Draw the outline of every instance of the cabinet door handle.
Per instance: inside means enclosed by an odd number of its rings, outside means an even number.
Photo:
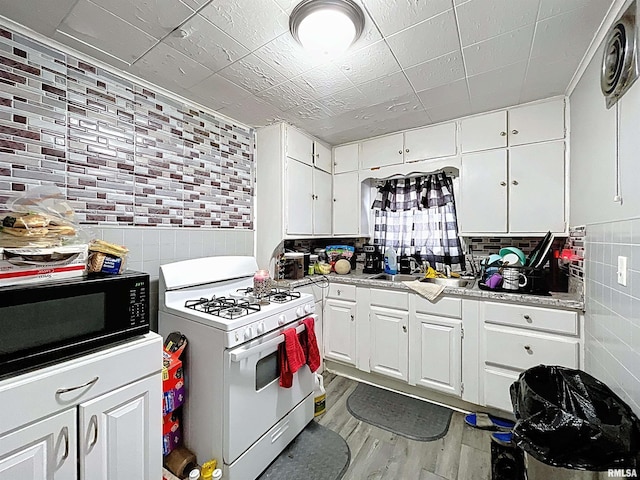
[[[501,181],[503,182],[500,182],[501,187],[502,186],[506,186],[506,182],[505,181]]]
[[[519,131],[514,129],[514,130],[511,131],[512,134],[516,135],[520,132]]]
[[[408,153],[411,151],[408,149],[406,149],[405,152]]]
[[[506,136],[507,134],[505,131],[501,131],[500,134],[500,136]]]
[[[400,151],[397,153],[402,154],[403,153],[402,150],[398,150]]]
[[[513,185],[518,185],[519,183],[518,181],[514,180],[512,182]]]
[[[526,314],[525,313],[524,318],[525,320],[529,322],[531,322],[532,321],[530,315]]]
[[[528,353],[531,353],[532,350],[530,345],[525,345],[524,348]]]
[[[67,459],[69,455],[69,431],[67,426],[66,426],[62,428],[61,433],[64,439],[64,446],[65,448],[64,453],[61,460],[63,461]]]
[[[59,395],[90,386],[94,384],[98,381],[99,377],[100,376],[96,376],[95,378],[91,380],[84,384],[77,386],[68,388],[64,388],[56,390],[56,395]]]
[[[94,434],[92,442],[89,445],[89,449],[90,449],[97,443],[98,439],[98,423],[97,416],[93,414],[90,420],[90,424],[92,424],[93,428],[93,432]]]
[[[354,321],[354,316],[352,313],[350,316],[351,321]]]
[[[405,333],[407,332],[407,328],[404,324],[402,327],[404,333]]]
[[[341,295],[341,291],[339,288],[336,292],[339,297]]]
[[[333,202],[336,202],[336,199],[334,197]]]

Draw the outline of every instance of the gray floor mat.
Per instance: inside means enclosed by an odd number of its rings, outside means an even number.
[[[359,384],[347,400],[347,408],[354,417],[365,422],[414,440],[423,441],[431,441],[443,437],[447,433],[453,411],[444,407],[362,383]]]
[[[283,451],[260,476],[257,480],[295,480],[299,479],[312,480],[340,480],[348,468],[350,461],[350,451],[346,442],[341,436],[312,420],[307,426]]]

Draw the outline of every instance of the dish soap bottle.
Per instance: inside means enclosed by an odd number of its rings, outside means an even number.
[[[392,247],[387,247],[384,256],[384,267],[385,273],[389,274],[394,275],[398,273],[397,260],[397,256],[395,251]]]

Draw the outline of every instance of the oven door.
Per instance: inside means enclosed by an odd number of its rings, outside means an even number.
[[[225,440],[223,450],[225,464],[231,464],[244,452],[272,427],[313,391],[314,377],[306,364],[294,374],[292,388],[281,388],[279,382],[278,345],[284,341],[282,333],[285,329],[297,326],[298,333],[304,330],[304,326],[295,322],[236,348],[225,351],[224,360],[225,364],[224,381],[225,396],[224,435]]]

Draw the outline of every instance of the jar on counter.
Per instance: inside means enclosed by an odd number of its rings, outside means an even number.
[[[310,257],[309,265],[308,270],[308,275],[314,275],[315,271],[315,266],[318,262],[318,255],[316,254],[311,254]]]

